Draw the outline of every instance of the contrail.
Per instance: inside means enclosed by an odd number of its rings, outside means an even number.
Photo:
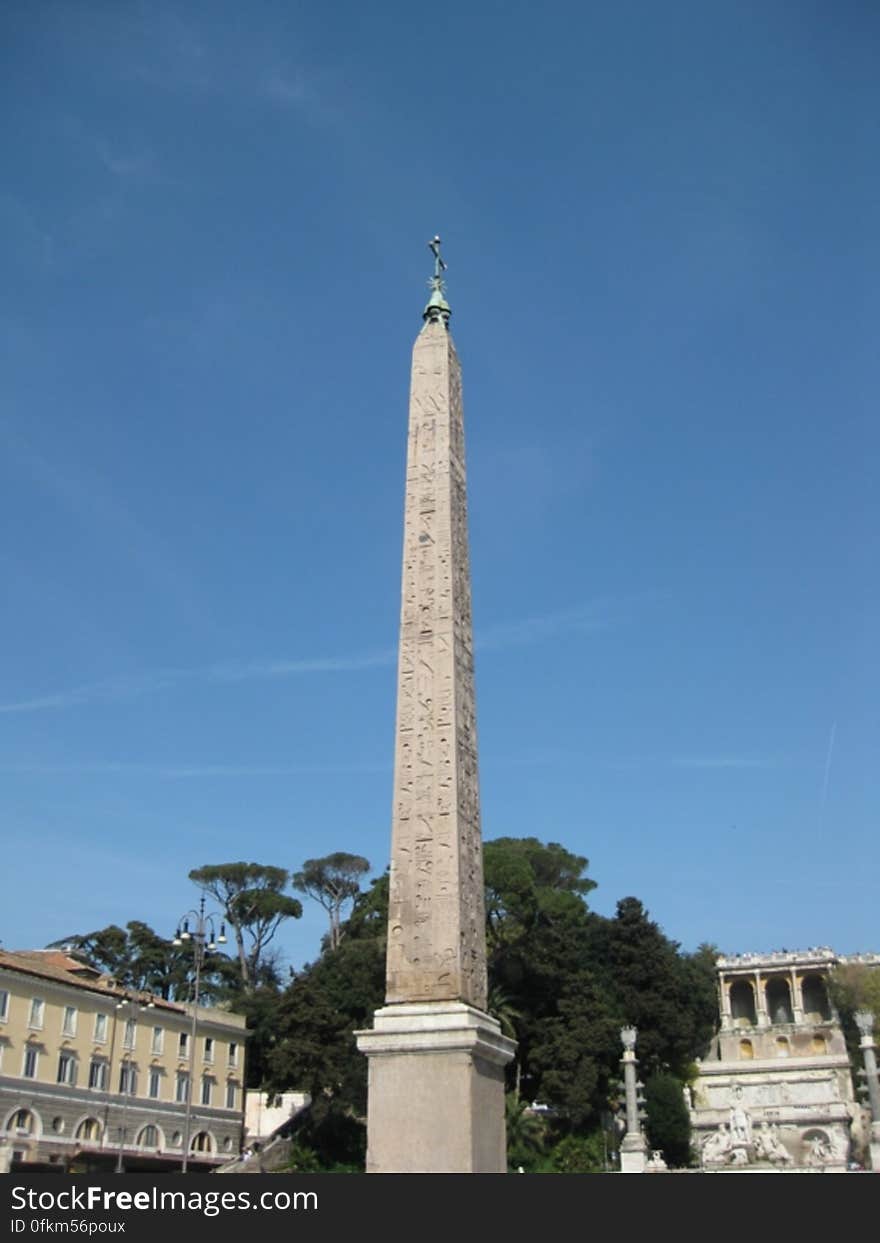
[[[824,813],[827,799],[832,759],[836,730],[836,721],[833,721],[831,728],[826,758],[821,801],[820,810],[819,825],[820,831],[823,827]]]

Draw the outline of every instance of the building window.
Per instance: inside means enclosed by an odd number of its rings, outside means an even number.
[[[740,1058],[746,1060],[750,1060],[754,1058],[754,1047],[751,1041],[747,1039],[741,1039],[739,1045]]]
[[[127,1095],[136,1095],[137,1087],[137,1071],[135,1067],[129,1063],[125,1063],[120,1067],[119,1093]]]
[[[5,990],[0,990],[0,1021],[6,1021],[8,1017],[9,1003],[9,993]]]
[[[211,1106],[213,1081],[211,1077],[207,1076],[203,1076],[201,1083],[201,1104],[207,1106]]]
[[[196,1134],[193,1139],[191,1145],[191,1151],[198,1152],[209,1153],[213,1151],[213,1144],[210,1136],[207,1132],[203,1131]]]
[[[236,1109],[237,1086],[236,1081],[228,1081],[226,1087],[226,1109]]]
[[[76,1081],[76,1058],[74,1054],[67,1050],[62,1050],[59,1055],[57,1075],[57,1083],[74,1086]]]
[[[123,1047],[129,1049],[134,1048],[136,1037],[136,1020],[133,1018],[128,1018],[125,1024],[125,1028],[123,1040]]]
[[[149,1124],[142,1129],[137,1138],[136,1143],[138,1147],[155,1149],[159,1147],[159,1132],[157,1127],[153,1124]]]
[[[164,1037],[164,1030],[160,1027],[153,1027],[152,1031],[151,1052],[154,1054],[161,1054],[163,1051]]]
[[[179,1034],[178,1045],[178,1053],[179,1057],[183,1058],[187,1056],[189,1045],[189,1037],[187,1032],[182,1032]]]
[[[69,1006],[64,1007],[62,1026],[62,1034],[66,1036],[75,1036],[77,1027],[77,1011],[75,1007]]]
[[[63,1133],[65,1128],[64,1120],[60,1115],[53,1118],[51,1126],[54,1133],[59,1135]]]
[[[210,1063],[214,1061],[214,1041],[212,1037],[205,1037],[204,1042],[204,1061]]]
[[[154,1067],[150,1069],[149,1082],[149,1097],[152,1099],[159,1099],[161,1094],[162,1071],[158,1068]]]
[[[32,1134],[34,1130],[34,1115],[28,1109],[19,1109],[11,1121],[11,1129],[20,1134]]]
[[[43,1025],[44,1011],[44,1001],[39,998],[33,998],[31,1001],[28,1026],[32,1028],[42,1029]]]
[[[82,1141],[89,1142],[96,1142],[100,1139],[101,1133],[101,1127],[99,1121],[94,1118],[86,1118],[78,1126],[76,1132],[76,1138]]]
[[[238,1063],[238,1044],[235,1042],[230,1042],[228,1049],[228,1065],[231,1067],[237,1067]]]
[[[98,1043],[106,1042],[107,1036],[107,1015],[102,1013],[95,1014],[94,1031],[94,1041]]]
[[[91,1061],[89,1069],[89,1088],[101,1091],[106,1091],[108,1083],[108,1063],[103,1059],[96,1058]]]
[[[35,1045],[28,1045],[25,1049],[23,1067],[22,1073],[23,1077],[35,1079],[37,1076],[39,1051]]]
[[[178,1071],[176,1077],[175,1100],[180,1103],[185,1103],[188,1097],[189,1081],[189,1076],[187,1072]]]
[[[776,1051],[778,1057],[786,1057],[790,1056],[790,1041],[785,1037],[779,1037],[776,1041]]]

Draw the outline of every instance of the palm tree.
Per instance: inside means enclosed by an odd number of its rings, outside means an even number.
[[[522,1016],[509,994],[495,984],[489,987],[487,1003],[487,1009],[499,1022],[503,1034],[514,1040],[518,1040],[518,1035],[516,1023]],[[520,1095],[521,1069],[519,1059],[515,1053],[514,1062],[515,1084],[515,1094],[517,1101]]]
[[[506,1094],[505,1107],[508,1165],[514,1168],[530,1164],[535,1157],[543,1151],[546,1132],[545,1120],[533,1112],[527,1104],[520,1101],[514,1092]]]

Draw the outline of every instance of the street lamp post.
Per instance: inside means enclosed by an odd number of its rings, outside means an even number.
[[[133,1077],[132,1057],[135,1050],[136,1036],[136,1015],[154,1007],[154,1001],[141,1002],[134,996],[128,996],[116,1003],[116,1012],[128,1007],[128,1017],[125,1024],[133,1023],[130,1043],[126,1038],[127,1033],[124,1029],[123,1044],[127,1047],[123,1062],[125,1089],[123,1095],[119,1142],[115,1169],[115,1173],[124,1173],[124,1148],[127,1135],[127,1124],[129,1104],[132,1095]],[[113,1069],[111,1060],[110,1074]]]
[[[178,927],[172,944],[177,947],[192,941],[194,953],[194,975],[193,998],[185,1111],[185,1117],[181,1173],[187,1173],[188,1166],[195,1069],[195,1055],[198,1026],[197,1022],[200,992],[201,973],[206,951],[213,951],[218,944],[226,944],[225,925],[221,921],[219,937],[214,935],[214,914],[205,912],[205,898],[202,894],[198,911],[190,910]],[[189,920],[191,915],[196,921],[194,930],[190,931]]]

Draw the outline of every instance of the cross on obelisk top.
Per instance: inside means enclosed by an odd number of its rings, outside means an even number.
[[[429,242],[428,246],[434,256],[434,272],[429,284],[431,295],[423,313],[423,318],[428,322],[440,322],[447,326],[451,314],[451,310],[445,296],[445,284],[442,273],[447,270],[447,265],[440,252],[441,239],[438,234]]]
[[[441,272],[447,270],[447,265],[440,253],[441,239],[439,235],[435,235],[433,239],[427,245],[434,255],[435,259],[435,263],[434,280],[441,280]]]

